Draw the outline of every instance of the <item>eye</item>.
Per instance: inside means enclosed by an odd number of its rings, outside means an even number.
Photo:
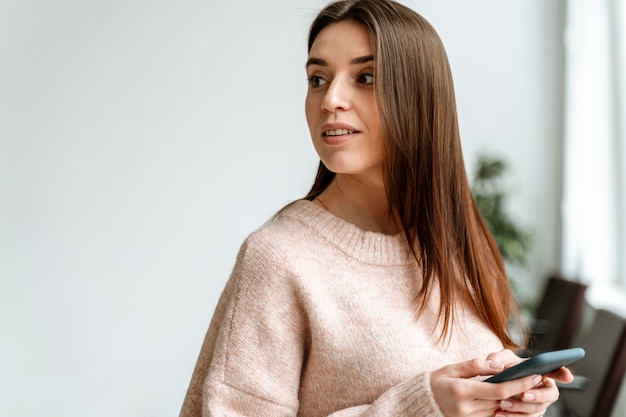
[[[309,86],[312,88],[318,88],[328,83],[325,79],[320,76],[315,75],[308,78]]]
[[[374,78],[375,78],[373,74],[363,73],[358,75],[358,80],[357,78],[358,83],[365,85],[370,85],[374,84]]]

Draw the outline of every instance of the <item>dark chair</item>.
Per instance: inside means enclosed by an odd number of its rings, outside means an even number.
[[[537,308],[531,328],[528,346],[528,353],[533,354],[572,347],[572,343],[578,334],[585,307],[585,293],[587,288],[585,284],[565,279],[558,275],[553,275],[547,280],[542,297]]]
[[[585,336],[582,345],[586,352],[586,357],[570,367],[576,377],[574,383],[570,385],[560,385],[560,398],[555,407],[558,411],[558,415],[564,417],[609,417],[616,401],[626,370],[626,318],[606,310],[597,310],[591,326]]]

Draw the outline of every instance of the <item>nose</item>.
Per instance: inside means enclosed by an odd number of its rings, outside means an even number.
[[[337,110],[346,110],[350,108],[351,98],[351,93],[349,83],[340,77],[336,77],[330,84],[322,100],[322,110],[329,112],[333,112]]]

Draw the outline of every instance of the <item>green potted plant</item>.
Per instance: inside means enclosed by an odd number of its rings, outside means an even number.
[[[533,235],[518,224],[506,211],[506,203],[508,196],[504,182],[504,178],[508,167],[503,159],[483,154],[479,156],[472,184],[472,191],[479,210],[492,234],[506,266],[512,288],[517,297],[522,309],[528,310],[532,309],[532,302],[522,299],[511,270],[517,267],[526,267],[528,263],[528,257],[533,241]]]

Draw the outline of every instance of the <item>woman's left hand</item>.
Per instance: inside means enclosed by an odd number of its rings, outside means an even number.
[[[544,376],[541,382],[534,388],[525,392],[514,398],[500,401],[500,408],[495,415],[497,417],[519,417],[524,416],[535,417],[539,417],[543,416],[549,406],[558,400],[559,392],[555,380],[564,383],[570,383],[573,379],[573,375],[568,369],[563,367],[555,371]],[[515,365],[523,360],[515,355],[511,350],[504,350],[503,351],[489,355],[487,359],[492,360],[499,361],[505,364],[505,368]]]

